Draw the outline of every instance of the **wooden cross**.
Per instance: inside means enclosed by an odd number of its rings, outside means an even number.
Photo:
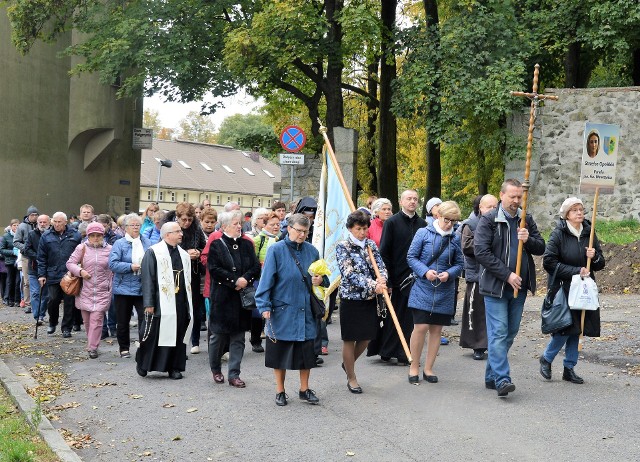
[[[531,93],[511,91],[511,95],[525,97],[531,100],[527,145],[525,171],[524,176],[524,180],[522,184],[523,190],[522,207],[522,213],[520,223],[520,228],[526,227],[526,216],[528,192],[530,185],[529,180],[532,149],[533,135],[539,102],[547,99],[557,101],[559,97],[551,95],[537,94],[540,64],[535,64],[532,92]],[[519,240],[515,274],[520,276],[523,245],[523,241]],[[518,296],[518,290],[514,290],[514,298]]]

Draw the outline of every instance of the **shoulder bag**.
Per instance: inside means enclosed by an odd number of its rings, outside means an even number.
[[[552,334],[563,330],[572,325],[573,321],[567,298],[564,291],[562,282],[554,289],[554,285],[559,265],[559,263],[555,269],[551,279],[547,290],[547,294],[543,302],[541,313],[541,330],[543,334]]]
[[[242,308],[248,311],[251,311],[257,307],[255,299],[256,288],[252,285],[248,285],[244,288],[239,290],[240,297]],[[235,274],[236,270],[235,263],[231,254],[225,242],[221,239],[220,239],[231,261],[232,270]]]
[[[75,296],[79,296],[82,286],[83,277],[78,277],[73,275],[70,271],[67,271],[60,281],[60,285],[64,293],[68,295]],[[86,244],[83,244],[82,251],[79,265],[82,270],[84,256],[85,254]]]
[[[318,299],[313,292],[312,288],[307,279],[302,268],[300,263],[296,257],[292,249],[286,244],[285,245],[291,254],[300,272],[304,282],[308,289],[310,294],[310,298],[311,310],[314,318],[321,319],[325,314],[326,308],[324,302]]]

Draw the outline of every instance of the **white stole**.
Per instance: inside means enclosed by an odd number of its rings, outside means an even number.
[[[153,251],[156,258],[157,266],[157,281],[159,293],[160,317],[160,325],[158,342],[158,346],[164,346],[173,347],[177,346],[176,336],[177,328],[177,320],[175,294],[175,276],[173,271],[171,259],[167,245],[165,241],[162,240],[149,248]],[[183,342],[185,344],[189,342],[193,325],[193,309],[191,287],[191,262],[188,253],[178,246],[179,253],[182,261],[184,278],[186,287],[180,287],[180,290],[186,290],[189,307],[189,311],[190,321]]]

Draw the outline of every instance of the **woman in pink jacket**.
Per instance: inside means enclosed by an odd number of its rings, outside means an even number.
[[[80,294],[75,299],[76,307],[81,311],[87,335],[87,347],[89,358],[94,359],[98,357],[97,350],[100,340],[105,313],[108,309],[111,302],[112,284],[112,272],[109,268],[109,258],[111,246],[104,242],[105,228],[99,223],[93,221],[87,228],[87,241],[78,245],[67,262],[67,269],[75,276],[84,278]]]

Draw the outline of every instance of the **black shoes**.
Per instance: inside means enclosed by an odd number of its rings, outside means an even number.
[[[425,375],[427,374],[423,372],[423,378],[426,382],[431,383],[437,383],[438,381],[438,377],[434,375]]]
[[[485,358],[485,350],[481,349],[474,349],[473,358],[475,360],[484,360]]]
[[[566,381],[568,381],[575,384],[583,384],[584,380],[575,373],[573,368],[569,369],[571,368],[564,367],[564,369],[562,379]]]
[[[50,325],[47,329],[47,334],[51,334],[55,333],[56,329],[56,326],[52,326]]]
[[[488,389],[492,390],[496,390],[496,388],[495,381],[485,381],[485,388]]]
[[[353,387],[347,381],[347,387],[350,392],[356,394],[362,394],[363,392],[362,388],[360,387],[361,386]]]
[[[409,383],[412,384],[419,384],[419,376],[417,375],[411,376],[413,375],[409,375],[408,378]]]
[[[138,365],[136,365],[136,372],[137,372],[139,376],[144,377],[147,375],[147,371],[143,369]]]
[[[324,362],[323,358],[322,358],[318,356],[317,355],[315,362],[317,367],[318,366],[319,366],[324,363]]]
[[[169,371],[169,378],[173,379],[174,380],[179,380],[183,378],[183,375],[178,371]]]
[[[552,367],[551,363],[545,360],[544,356],[541,356],[539,361],[540,363],[540,368],[539,370],[541,375],[547,380],[551,380],[552,376],[551,365]]]
[[[63,331],[63,338],[71,338],[72,336],[71,332],[69,331]]]
[[[285,406],[288,404],[287,401],[288,397],[284,391],[283,392],[277,393],[275,399],[276,405],[281,406]]]
[[[81,330],[81,329],[80,325],[73,325],[73,331],[77,332]]]
[[[310,389],[308,389],[304,391],[299,391],[299,397],[301,400],[305,400],[310,404],[314,404],[314,405],[319,403],[319,399],[316,395],[314,391]]]
[[[96,350],[90,350],[88,353],[89,358],[92,359],[96,359],[98,356],[98,354]]]
[[[252,346],[252,351],[258,353],[262,353],[265,351],[261,344],[255,344],[253,345]]]
[[[506,381],[505,381],[498,388],[497,386],[497,391],[498,397],[505,397],[511,392],[515,391],[516,388],[514,384],[510,382]]]

